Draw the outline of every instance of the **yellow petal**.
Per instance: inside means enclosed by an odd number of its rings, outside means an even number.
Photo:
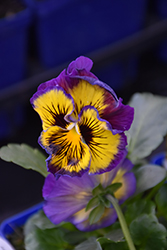
[[[97,85],[93,85],[88,82],[84,80],[80,80],[78,84],[71,89],[69,89],[69,92],[73,98],[75,103],[75,109],[73,114],[76,118],[77,120],[77,115],[80,113],[81,109],[85,106],[90,105],[94,107],[98,110],[99,114],[99,116],[102,112],[107,106],[108,105],[104,103],[105,99],[105,89],[104,89]]]
[[[34,101],[34,108],[38,113],[43,123],[43,129],[45,130],[50,127],[56,125],[60,126],[64,128],[68,125],[64,117],[72,112],[74,107],[73,102],[73,100],[71,96],[66,94],[63,89],[55,87],[53,88],[41,93]]]
[[[41,135],[40,141],[41,143],[47,150],[51,155],[51,157],[48,162],[48,165],[49,171],[55,174],[59,171],[59,174],[65,174],[73,176],[77,175],[78,176],[82,175],[84,173],[83,172],[87,171],[90,165],[91,155],[89,149],[87,145],[81,141],[81,137],[77,130],[75,126],[70,130],[59,128],[61,127],[55,126],[54,127],[50,127],[47,131],[43,131]]]
[[[80,119],[78,123],[83,139],[89,147],[90,148],[91,156],[91,163],[89,173],[95,174],[96,173],[102,173],[106,171],[106,170],[109,171],[108,167],[113,168],[118,164],[119,158],[120,156],[120,160],[122,159],[123,155],[119,152],[121,149],[121,144],[123,144],[123,148],[126,146],[125,141],[122,142],[122,139],[120,134],[113,135],[110,129],[109,129],[106,121],[100,119],[96,110],[92,107],[83,108]],[[121,155],[118,157],[119,153]]]

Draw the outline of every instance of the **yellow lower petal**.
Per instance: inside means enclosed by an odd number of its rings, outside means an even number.
[[[56,126],[50,128],[46,131],[41,133],[41,143],[47,150],[51,155],[51,159],[49,160],[49,164],[48,166],[51,172],[55,173],[61,170],[63,174],[76,175],[77,175],[82,172],[87,170],[90,164],[91,157],[89,149],[87,145],[81,141],[80,135],[77,130],[75,126],[70,130],[66,130]]]
[[[89,147],[90,148],[91,156],[91,163],[89,173],[93,174],[105,172],[105,171],[109,166],[112,161],[115,160],[115,156],[118,154],[121,137],[119,134],[113,135],[107,125],[107,122],[103,121],[99,119],[97,111],[93,108],[90,107],[83,110],[79,123],[80,133],[82,134],[83,138],[83,139]]]

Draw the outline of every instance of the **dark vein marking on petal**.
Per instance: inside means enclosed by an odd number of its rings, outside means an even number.
[[[100,157],[101,151],[104,150],[104,145],[107,145],[107,143],[100,143],[96,141],[95,140],[99,138],[102,139],[106,139],[105,135],[104,137],[103,134],[102,130],[99,126],[99,122],[97,121],[91,120],[93,119],[84,118],[84,120],[82,124],[80,124],[80,130],[82,137],[83,135],[84,140],[91,150],[92,156],[93,157]],[[105,153],[102,154],[105,155]]]
[[[65,131],[61,131],[61,134],[52,134],[52,136],[47,138],[46,139],[49,146],[49,149],[52,150],[51,155],[52,153],[52,158],[57,156],[57,160],[56,165],[60,168],[62,168],[62,161],[66,156],[67,158],[67,165],[71,165],[71,167],[72,167],[78,164],[80,160],[84,157],[85,153],[83,146],[81,142],[80,141],[78,145],[73,145],[71,141],[68,141],[67,137],[66,139],[66,133],[69,133]]]
[[[46,123],[49,125],[51,124],[52,126],[56,125],[64,128],[66,127],[68,123],[64,118],[64,117],[68,112],[68,108],[66,111],[64,107],[63,106],[61,110],[59,105],[57,105],[57,111],[56,108],[54,106],[53,102],[52,105],[52,110],[49,106],[45,107],[43,106],[42,108],[51,114],[53,118],[53,121],[50,121],[49,116],[48,118],[45,114],[45,121],[49,121]]]

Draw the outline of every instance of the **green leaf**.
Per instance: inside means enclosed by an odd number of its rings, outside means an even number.
[[[59,224],[56,225],[54,224],[48,219],[43,211],[44,210],[39,210],[38,212],[34,214],[30,217],[29,218],[26,222],[24,226],[24,235],[26,235],[30,233],[38,227],[39,228],[44,230],[47,229],[56,228],[61,227],[67,231],[71,231],[69,232],[75,231],[75,234],[77,230],[78,231],[74,225],[68,222],[63,222]]]
[[[137,163],[141,159],[147,157],[153,150],[159,146],[167,132],[167,114],[166,110],[167,104],[167,98],[165,97],[153,95],[149,93],[145,93],[141,94],[136,92],[129,103],[130,107],[134,107],[135,112],[134,116],[134,120],[130,129],[126,134],[128,138],[128,153],[129,151],[128,157],[133,163]]]
[[[160,223],[165,226],[166,230],[167,228],[167,218],[166,220],[164,216],[162,216],[158,217],[159,224]],[[167,249],[166,248],[166,250],[167,250]]]
[[[167,219],[167,183],[165,183],[159,190],[156,196],[155,195],[155,200],[158,208],[158,212],[162,215]]]
[[[151,214],[155,215],[155,205],[152,201],[146,200],[139,200],[133,203],[128,205],[125,213],[125,217],[127,224],[129,224],[135,219],[142,214]]]
[[[25,238],[25,244],[26,250],[56,250],[54,249],[58,250],[71,249],[67,247],[70,245],[65,241],[64,237],[64,233],[62,229],[60,228],[44,229],[46,230],[44,230],[37,227],[35,228],[37,229],[28,234]]]
[[[98,196],[96,196],[92,198],[88,203],[85,210],[86,211],[90,210],[90,209],[95,207],[99,205],[100,201],[99,203],[99,199]]]
[[[112,225],[112,229],[114,230],[121,229],[121,226],[119,221],[117,221],[113,224]]]
[[[59,224],[57,226],[59,227],[60,226],[68,231],[77,231],[76,227],[71,223],[70,222],[62,222]],[[56,226],[56,225],[55,225]]]
[[[142,215],[135,219],[130,225],[130,232],[135,245],[139,246],[139,249],[142,250],[165,250],[166,244],[167,231],[165,227],[158,222],[157,218],[153,215],[142,214]]]
[[[90,212],[89,217],[89,221],[90,225],[91,225],[99,221],[102,216],[104,212],[105,207],[103,206],[105,205],[100,204],[100,205],[96,207]]]
[[[43,211],[44,210],[41,210],[39,211],[30,217],[27,221],[24,226],[24,233],[25,237],[27,235],[36,229],[37,227],[41,229],[48,229],[58,227],[52,223],[46,216]]]
[[[65,234],[65,240],[70,244],[74,245],[78,245],[79,243],[84,241],[88,238],[85,232],[77,230],[76,231],[68,232]]]
[[[99,238],[98,241],[99,241],[101,245],[103,250],[129,250],[129,249],[126,242],[125,241],[117,242],[111,241],[110,239],[103,237]]]
[[[87,240],[83,242],[74,248],[76,250],[102,250],[102,249],[99,242],[97,241],[95,237],[92,237]]]
[[[135,173],[137,180],[137,187],[135,195],[145,191],[155,186],[163,180],[166,176],[166,170],[163,168],[156,165],[151,164],[147,164],[139,168],[135,171]]]
[[[48,174],[45,161],[45,157],[38,149],[34,149],[31,147],[25,144],[20,144],[22,145],[16,144],[9,144],[6,146],[2,146],[4,147],[0,148],[0,158],[1,158],[6,161],[15,163],[16,164],[27,169],[32,169],[38,172],[44,176],[45,178]]]
[[[113,241],[106,237],[99,237],[101,238],[97,239],[98,243],[99,241],[101,245],[108,244],[109,244]]]
[[[74,227],[75,226],[68,222],[63,222],[57,225],[54,225],[46,216],[42,210],[41,210],[29,218],[25,225],[24,226],[24,233],[26,241],[26,246],[28,250],[31,249],[39,250],[41,246],[41,250],[44,249],[50,249],[50,244],[54,245],[55,249],[63,249],[66,245],[67,249],[73,249],[72,245],[70,244],[74,245],[79,243],[87,239],[87,235],[83,232],[80,231]],[[49,232],[53,237],[55,232],[56,233],[60,236],[61,241],[58,241],[56,237],[55,240],[51,239],[51,242],[44,242],[44,247],[46,248],[42,248],[42,242],[44,241],[43,237],[48,237]],[[54,229],[50,231],[48,231],[50,229]],[[33,248],[34,245],[37,248]]]
[[[111,240],[111,241],[118,242],[119,240],[119,242],[123,240],[124,236],[121,228],[113,230],[112,230],[105,235],[105,237]]]

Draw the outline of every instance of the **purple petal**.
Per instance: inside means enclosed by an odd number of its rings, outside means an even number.
[[[51,174],[46,177],[46,178],[43,189],[43,194],[44,198],[51,198],[55,197],[60,196],[74,195],[79,193],[80,192],[84,191],[91,192],[93,188],[97,185],[97,182],[95,178],[90,178],[89,175],[85,174],[80,178],[78,177],[72,178],[68,176],[63,176],[56,180],[55,177]],[[47,194],[49,193],[45,190],[49,190],[51,194]],[[52,182],[51,187],[50,186],[50,181]],[[54,186],[53,184],[54,182]]]
[[[93,64],[92,60],[86,57],[82,56],[81,56],[79,57],[75,60],[76,61],[71,62],[67,69],[66,76],[67,76],[66,78],[70,85],[71,85],[71,79],[68,77],[76,77],[76,78],[80,76],[86,76],[96,79],[98,78],[92,73],[90,71],[93,65]]]
[[[136,189],[136,180],[135,176],[131,171],[130,173],[126,173],[123,177],[123,179],[122,184],[124,185],[120,188],[120,192],[122,187],[122,190],[124,189],[124,192],[122,191],[122,195],[119,199],[119,204],[121,204],[135,193]],[[116,197],[117,199],[117,196]]]
[[[118,199],[120,204],[121,204],[127,199],[135,193],[136,187],[136,179],[134,173],[130,172],[128,172],[132,169],[133,165],[130,160],[126,159],[125,159],[119,167],[117,167],[117,173],[113,181],[113,183],[118,182],[122,183],[122,185],[114,194],[117,199]]]
[[[42,192],[43,192],[43,197],[46,198],[48,197],[54,188],[55,184],[55,177],[51,174],[49,174],[45,179],[45,181]]]
[[[44,90],[48,87],[52,87],[57,86],[57,83],[56,78],[54,78],[46,82],[42,83],[38,86],[38,91],[40,91]]]
[[[78,202],[75,201],[77,201],[77,197],[73,196],[64,196],[56,197],[53,199],[47,200],[44,204],[43,209],[46,215],[51,221],[52,223],[57,224],[61,223],[63,221],[67,220],[68,218],[79,210],[80,210],[85,207],[89,200],[89,198],[88,196],[88,200],[82,200]]]
[[[125,171],[123,172],[127,172],[131,170],[132,170],[133,166],[134,166],[130,160],[126,158],[125,158],[121,164],[120,163],[119,169]]]
[[[92,60],[86,57],[82,56],[81,56],[76,59],[76,60],[71,62],[68,67],[66,71],[65,68],[59,75],[59,76],[55,78],[43,83],[39,85],[38,90],[44,90],[49,86],[55,86],[59,85],[60,87],[64,88],[64,90],[68,92],[69,84],[66,80],[67,80],[70,82],[70,87],[71,85],[71,80],[69,81],[69,76],[73,76],[86,75],[93,78],[97,79],[97,77],[93,75],[90,71],[93,65],[93,64]],[[78,82],[78,80],[74,80],[74,82]]]
[[[76,85],[77,85],[79,80],[82,79],[79,77],[85,76],[89,77],[93,79],[99,79],[91,72],[90,71],[93,65],[93,64],[92,60],[86,57],[82,56],[79,56],[75,61],[71,62],[67,69],[66,73],[67,74],[63,76],[65,77],[68,87],[66,87],[71,89]]]
[[[77,71],[83,70],[90,71],[93,65],[93,64],[92,60],[86,57],[82,56],[78,57],[75,61],[72,61],[69,65],[67,69],[67,74],[70,74],[68,75],[72,74],[73,70],[79,70]]]
[[[81,178],[77,178],[79,177],[72,178],[64,176],[60,178],[57,180],[51,175],[47,176],[44,184],[43,191],[43,196],[45,200],[44,208],[44,212],[45,212],[47,216],[53,223],[57,224],[65,220],[66,220],[75,213],[77,212],[86,206],[88,202],[92,197],[92,190],[97,184],[96,178],[91,178],[86,174]]]
[[[68,83],[67,83],[65,78],[66,74],[66,70],[64,69],[57,77],[45,82],[40,84],[38,87],[37,92],[40,91],[46,91],[44,90],[48,87],[52,87],[56,86],[56,87],[60,86],[61,87],[65,90],[68,90]]]
[[[112,126],[112,128],[118,130],[118,131],[122,131],[129,130],[130,127],[132,123],[134,116],[134,109],[131,107],[127,105],[122,104],[122,99],[120,98],[118,102],[118,103],[117,107],[113,108],[109,105],[105,110],[102,116],[104,120],[105,119],[108,120]]]

